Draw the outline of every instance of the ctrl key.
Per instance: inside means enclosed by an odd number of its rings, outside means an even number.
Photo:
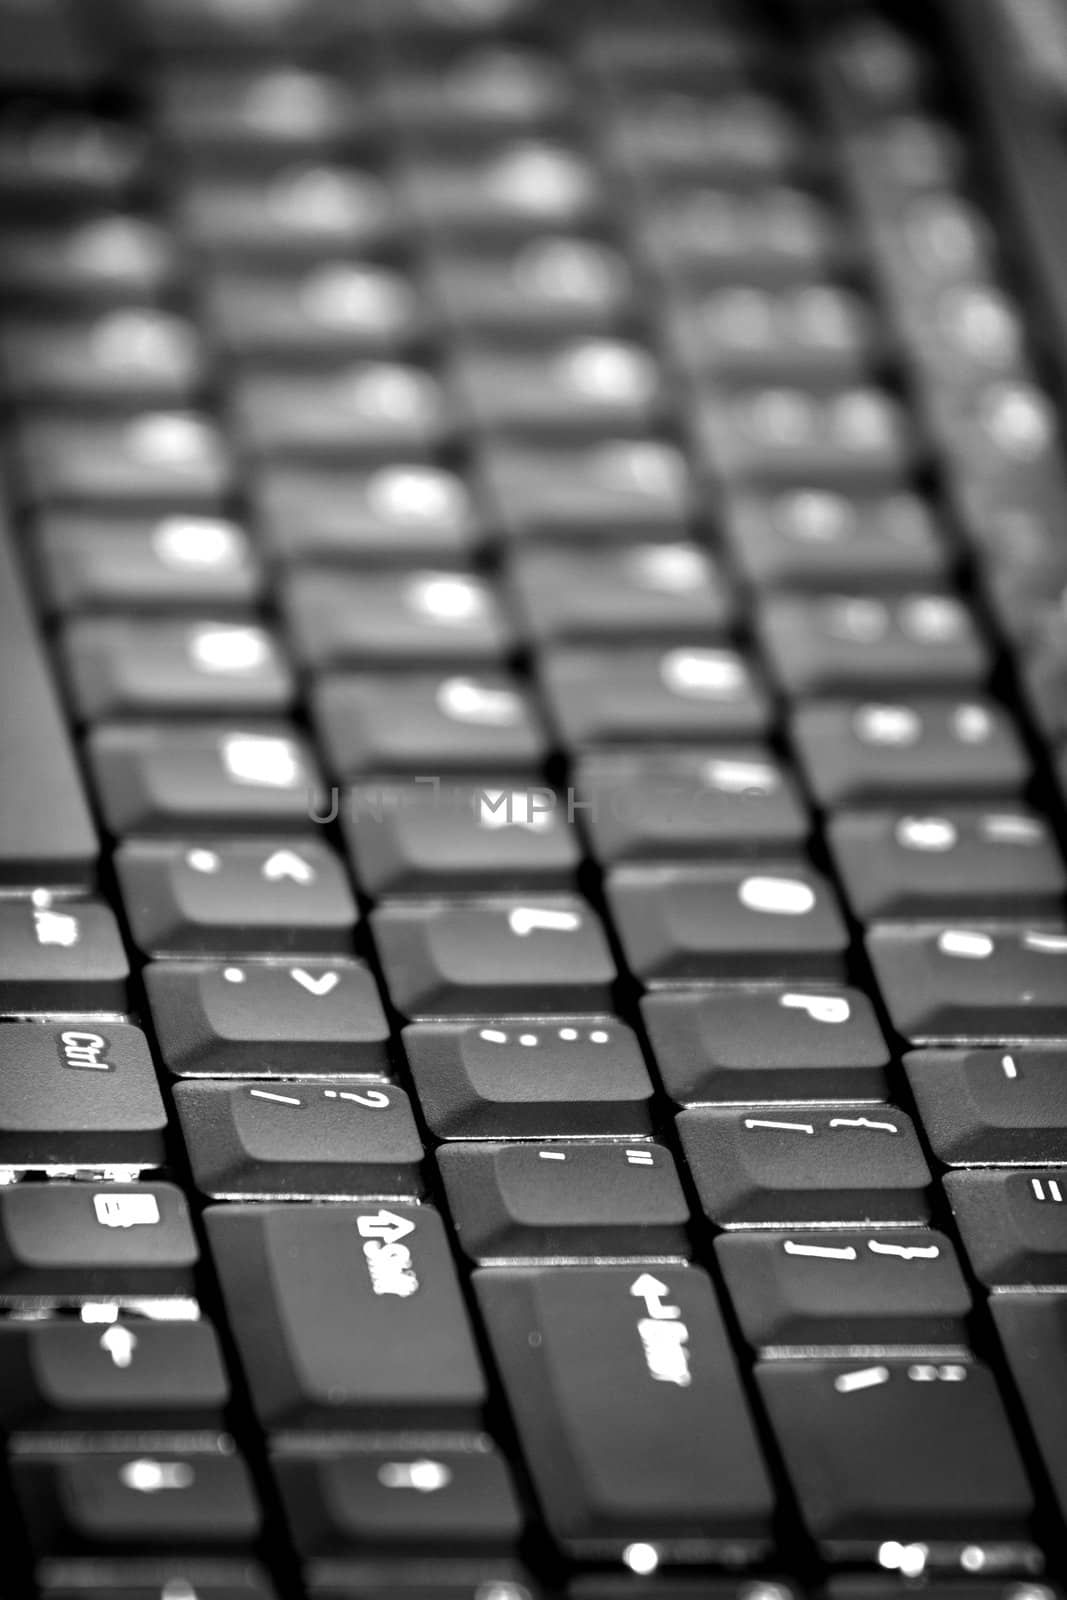
[[[13,1486],[32,1547],[51,1557],[68,1554],[127,1553],[244,1548],[260,1531],[261,1516],[248,1470],[225,1434],[208,1449],[164,1448],[155,1440],[145,1451],[68,1451],[52,1453],[47,1446],[13,1447],[10,1462]]]
[[[696,1268],[578,1268],[482,1269],[474,1274],[474,1285],[523,1449],[549,1530],[566,1552],[581,1559],[618,1559],[630,1543],[651,1543],[661,1561],[739,1561],[758,1557],[768,1547],[773,1494],[709,1278]]]
[[[769,1360],[757,1365],[756,1378],[808,1528],[827,1560],[865,1561],[895,1549],[921,1552],[923,1563],[967,1572],[960,1559],[969,1547],[1025,1567],[1035,1554],[1028,1538],[1034,1501],[992,1372],[977,1361]]]

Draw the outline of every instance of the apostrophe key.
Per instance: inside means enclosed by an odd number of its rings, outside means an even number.
[[[1023,1560],[1030,1545],[1033,1498],[991,1370],[973,1361],[855,1359],[763,1362],[756,1369],[757,1381],[806,1523],[821,1551],[832,1559],[866,1559],[894,1540],[902,1547],[935,1543],[959,1550],[976,1542],[1015,1543]],[[878,1439],[877,1451],[867,1447],[873,1437]]]
[[[1019,1163],[1033,1165],[1055,1164],[1067,1149],[1067,1055],[1061,1047],[1009,1049],[948,1049],[908,1052],[903,1060],[926,1134],[937,1157],[948,1165],[964,1167]]]

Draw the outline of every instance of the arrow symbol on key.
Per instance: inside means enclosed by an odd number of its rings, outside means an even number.
[[[415,1223],[386,1210],[381,1210],[374,1215],[357,1218],[357,1230],[361,1237],[369,1239],[381,1239],[388,1243],[394,1243],[414,1231]]]
[[[125,1369],[131,1365],[133,1354],[138,1342],[136,1337],[129,1329],[117,1324],[109,1328],[101,1337],[99,1342],[100,1346],[111,1358],[116,1368]]]
[[[329,993],[336,987],[340,980],[339,974],[335,972],[325,972],[316,978],[303,969],[295,968],[290,971],[291,978],[312,995],[321,997]]]
[[[639,1276],[630,1287],[630,1294],[644,1301],[647,1314],[650,1318],[661,1320],[673,1320],[681,1315],[679,1308],[663,1304],[663,1299],[669,1292],[669,1287],[653,1276],[646,1273]]]
[[[314,881],[315,875],[313,868],[302,858],[291,850],[283,849],[275,852],[263,863],[262,876],[269,881],[275,881],[286,878],[305,885]]]

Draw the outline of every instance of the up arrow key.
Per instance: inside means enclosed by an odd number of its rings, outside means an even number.
[[[630,1287],[630,1294],[644,1301],[647,1315],[653,1319],[668,1320],[676,1319],[681,1315],[678,1307],[664,1304],[663,1299],[669,1292],[668,1286],[648,1273],[639,1276]]]
[[[369,1239],[379,1239],[391,1244],[405,1237],[415,1229],[415,1223],[387,1210],[379,1210],[377,1214],[357,1218],[357,1230],[361,1237]]]

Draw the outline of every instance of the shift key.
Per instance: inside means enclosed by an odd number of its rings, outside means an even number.
[[[210,1207],[204,1217],[230,1320],[259,1418],[268,1430],[291,1430],[303,1427],[459,1429],[478,1426],[486,1395],[485,1382],[441,1218],[430,1206],[335,1203],[328,1206],[262,1203]]]
[[[650,1544],[661,1562],[741,1561],[760,1556],[768,1545],[773,1504],[772,1491],[710,1280],[700,1269],[588,1268],[482,1269],[474,1274],[476,1294],[548,1528],[565,1552],[581,1559],[617,1560],[630,1544]]]

